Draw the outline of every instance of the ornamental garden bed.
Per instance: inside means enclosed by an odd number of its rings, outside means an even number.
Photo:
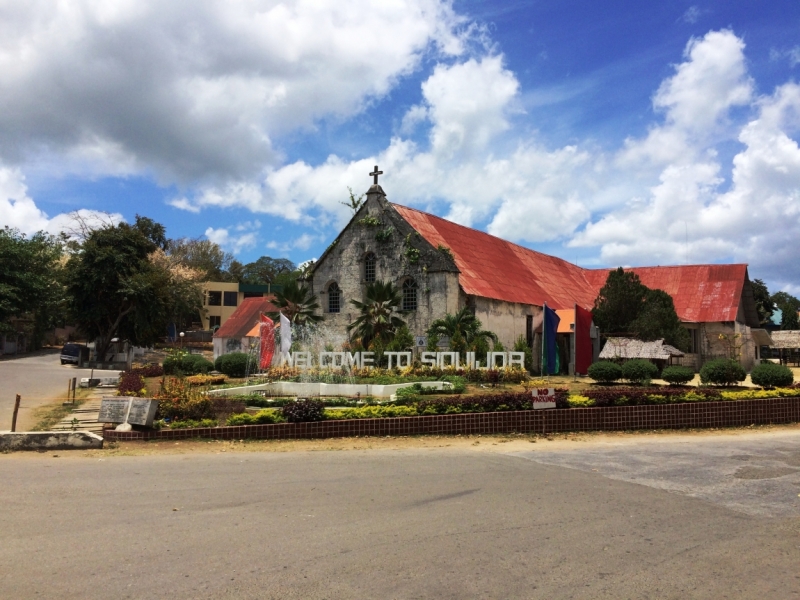
[[[542,434],[575,431],[599,431],[645,429],[715,428],[799,422],[800,418],[800,396],[753,399],[674,403],[668,404],[539,410],[510,410],[506,411],[440,414],[416,416],[348,419],[330,419],[317,421],[179,429],[169,429],[125,432],[107,431],[104,438],[109,441],[168,440],[194,438],[227,439],[276,439],[422,435],[459,435],[517,433],[533,433]]]

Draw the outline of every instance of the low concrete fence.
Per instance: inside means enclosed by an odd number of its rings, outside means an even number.
[[[200,437],[216,439],[283,439],[370,436],[455,435],[518,433],[542,433],[652,429],[712,428],[743,426],[755,424],[780,424],[800,422],[800,398],[793,397],[720,402],[706,402],[645,406],[606,407],[475,413],[372,419],[332,420],[317,422],[151,431],[105,432],[105,440],[174,440]]]
[[[28,432],[5,432],[0,432],[0,450],[7,451],[33,450],[38,451],[84,449],[100,449],[103,445],[103,438],[91,432],[81,431],[68,432],[62,431]]]

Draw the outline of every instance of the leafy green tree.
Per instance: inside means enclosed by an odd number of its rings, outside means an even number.
[[[206,281],[240,281],[238,274],[231,271],[236,264],[241,269],[241,264],[233,258],[232,254],[226,252],[217,244],[209,240],[181,238],[168,241],[167,250],[169,256],[179,261],[187,267],[200,271]]]
[[[653,290],[644,285],[635,273],[619,268],[610,272],[606,283],[597,295],[592,312],[594,321],[605,337],[615,334],[628,334],[646,341],[661,339],[681,350],[688,350],[690,341],[689,334],[682,326],[675,310],[672,297],[662,290]]]
[[[775,306],[780,309],[782,313],[781,324],[781,329],[786,330],[795,330],[800,329],[800,324],[798,321],[798,311],[800,311],[800,300],[784,291],[780,291],[772,295],[771,299]]]
[[[524,352],[524,364],[527,371],[531,372],[533,368],[533,356],[531,347],[524,336],[520,335],[515,342],[513,347],[513,351],[518,352]]]
[[[601,289],[595,301],[592,311],[593,321],[604,335],[631,333],[630,325],[638,316],[647,294],[648,288],[642,284],[638,276],[631,271],[625,272],[622,267],[609,272],[605,285]]]
[[[315,297],[307,287],[300,285],[296,280],[283,287],[281,291],[275,293],[276,298],[273,304],[279,308],[279,311],[269,313],[269,316],[274,319],[278,319],[281,312],[291,322],[300,325],[322,321],[323,317],[315,313],[320,307]]]
[[[62,271],[61,263],[62,243],[56,238],[40,231],[29,238],[17,230],[6,227],[0,231],[0,315],[0,333],[14,331],[11,320],[24,318],[31,323],[32,344],[34,348],[39,347],[43,338],[45,330],[54,326],[63,312],[60,308],[64,300],[64,289],[61,281]]]
[[[762,326],[770,323],[772,317],[775,309],[775,305],[771,298],[766,284],[761,279],[754,279],[751,283],[760,323]]]
[[[359,315],[347,328],[348,332],[360,339],[363,346],[368,349],[375,340],[383,348],[392,341],[397,331],[406,324],[397,314],[402,300],[400,293],[391,282],[376,281],[367,285],[364,303],[354,299],[349,302],[359,310]]]
[[[493,332],[482,329],[482,324],[467,306],[466,306],[454,314],[447,313],[443,318],[434,320],[427,331],[428,336],[435,336],[437,340],[445,335],[452,340],[457,334],[463,341],[467,349],[471,349],[479,339],[490,340],[495,343],[498,337]]]
[[[414,339],[407,325],[404,324],[396,330],[395,334],[392,340],[387,346],[387,350],[404,352],[413,350],[414,346]]]
[[[649,341],[663,339],[669,344],[683,351],[688,351],[690,343],[689,333],[681,324],[674,307],[674,303],[672,297],[662,290],[648,289],[643,304],[637,317],[631,323],[629,328],[640,340]]]
[[[255,261],[243,266],[241,282],[251,284],[262,285],[280,283],[285,285],[297,279],[299,274],[294,263],[288,259],[280,258],[275,259],[267,256],[263,256]]]
[[[165,230],[161,225],[148,218],[137,215],[135,224],[108,225],[89,233],[77,252],[70,258],[66,266],[66,284],[70,299],[70,311],[79,328],[89,337],[97,339],[96,354],[103,360],[113,337],[119,337],[139,345],[149,345],[160,339],[176,312],[189,308],[198,311],[202,309],[202,300],[197,283],[179,288],[173,272],[158,259],[158,252],[166,243]]]

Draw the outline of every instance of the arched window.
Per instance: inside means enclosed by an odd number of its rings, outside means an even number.
[[[407,279],[402,286],[402,311],[415,311],[417,308],[417,283],[412,279]]]
[[[365,255],[364,261],[364,273],[366,283],[373,283],[376,279],[376,257],[374,253],[370,252]]]
[[[341,290],[336,282],[334,282],[329,285],[328,290],[328,313],[339,313],[341,310]]]

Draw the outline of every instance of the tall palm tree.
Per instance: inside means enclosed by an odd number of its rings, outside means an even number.
[[[297,284],[297,281],[292,281],[284,286],[281,291],[275,293],[276,299],[273,304],[279,308],[279,311],[269,313],[270,318],[277,319],[281,313],[288,318],[290,322],[300,325],[322,321],[323,317],[315,313],[320,307],[315,297],[307,287]]]
[[[389,282],[375,281],[367,286],[365,301],[349,300],[360,312],[359,317],[348,326],[348,332],[360,338],[363,345],[366,349],[373,340],[378,339],[385,344],[391,342],[397,329],[405,325],[404,321],[395,315],[402,300],[400,292]]]
[[[426,333],[430,336],[434,336],[438,337],[446,336],[453,340],[457,331],[468,347],[479,340],[489,338],[495,343],[498,337],[493,332],[481,329],[482,324],[466,306],[454,314],[447,313],[443,318],[433,321]]]

